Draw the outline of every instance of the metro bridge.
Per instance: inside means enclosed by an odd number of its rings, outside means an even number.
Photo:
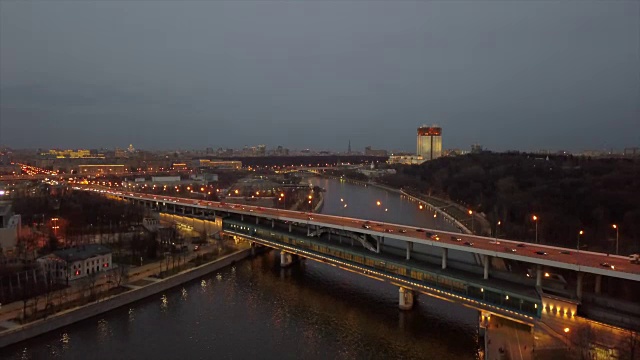
[[[324,262],[354,272],[391,283],[399,287],[399,308],[411,309],[416,294],[421,293],[462,304],[480,310],[482,319],[494,314],[531,325],[546,318],[561,326],[572,323],[580,310],[586,276],[592,280],[594,295],[600,295],[603,277],[629,282],[630,286],[637,286],[640,279],[640,266],[630,263],[626,257],[506,240],[344,217],[235,204],[90,188],[94,191],[139,203],[155,210],[206,218],[221,218],[224,235],[249,241],[255,246],[264,246],[281,250],[281,266],[289,266],[296,256]],[[623,314],[600,314],[598,321],[631,328],[640,324],[638,315],[633,305],[617,307]],[[553,270],[575,273],[577,281],[572,296],[553,293]],[[480,265],[454,261],[454,253],[471,253],[480,258]],[[523,269],[530,267],[532,271],[513,271],[507,263]]]

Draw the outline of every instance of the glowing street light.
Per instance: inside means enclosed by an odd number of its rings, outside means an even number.
[[[421,210],[425,207],[421,204],[419,206],[420,211]]]
[[[535,242],[537,245],[538,241],[538,219],[539,219],[535,214],[534,216],[533,214],[532,219],[535,223]]]
[[[472,210],[468,210],[468,214],[471,216],[472,224],[472,235],[474,232],[474,221],[473,212]]]
[[[580,247],[580,239],[581,237],[584,233],[583,229],[582,231],[581,229],[578,233],[577,252],[578,251],[579,253]]]
[[[381,204],[382,203],[378,200],[376,203],[377,206],[380,206]]]
[[[619,227],[615,224],[612,225],[612,226],[616,231],[616,255],[620,254],[619,253],[619,246],[618,248],[619,240]]]

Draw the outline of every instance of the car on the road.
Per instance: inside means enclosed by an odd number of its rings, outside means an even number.
[[[195,245],[194,247],[194,251],[198,251],[199,249],[199,245]]]
[[[548,253],[543,251],[535,251],[536,254],[541,255],[548,255]]]
[[[437,240],[436,241],[440,240],[439,236],[436,234],[433,235],[429,237],[433,240]]]
[[[253,209],[249,209],[249,212],[253,212],[254,210]]]
[[[472,246],[475,244],[472,242],[466,241],[468,242],[464,242],[464,245],[468,246]]]
[[[310,216],[308,218],[309,220],[313,220],[314,218]]]
[[[366,229],[370,229],[372,227],[370,225],[364,224],[361,226]]]
[[[402,229],[398,231],[401,233],[405,233],[408,231],[404,229]]]
[[[391,229],[386,229],[383,231],[390,233],[391,233],[395,230]]]
[[[516,252],[517,250],[515,248],[505,247],[505,251],[510,252]]]
[[[600,266],[608,268],[614,269],[615,267],[607,262],[604,262],[600,264]]]
[[[523,243],[519,243],[517,246],[518,247],[520,247],[523,248],[527,246]]]
[[[458,237],[452,236],[449,238],[453,241],[457,241],[458,242],[462,241],[462,239]]]

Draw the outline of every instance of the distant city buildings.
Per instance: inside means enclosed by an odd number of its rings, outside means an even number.
[[[377,156],[382,157],[387,156],[387,151],[385,150],[380,150],[372,149],[371,145],[364,148],[366,149],[365,150],[364,155],[367,156]]]
[[[416,154],[423,157],[424,160],[431,160],[436,159],[442,156],[442,128],[435,125],[431,126],[423,125],[417,129],[417,150]]]
[[[483,146],[479,144],[472,144],[471,147],[471,153],[474,154],[481,153],[483,150]]]

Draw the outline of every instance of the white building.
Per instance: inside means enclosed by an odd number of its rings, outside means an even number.
[[[57,282],[61,282],[71,281],[85,277],[90,274],[108,271],[112,268],[112,252],[108,247],[96,244],[90,244],[57,251],[39,258],[37,261],[42,266],[43,270]]]
[[[388,164],[396,164],[415,165],[419,165],[426,161],[423,157],[424,156],[416,155],[391,155],[388,160]]]

